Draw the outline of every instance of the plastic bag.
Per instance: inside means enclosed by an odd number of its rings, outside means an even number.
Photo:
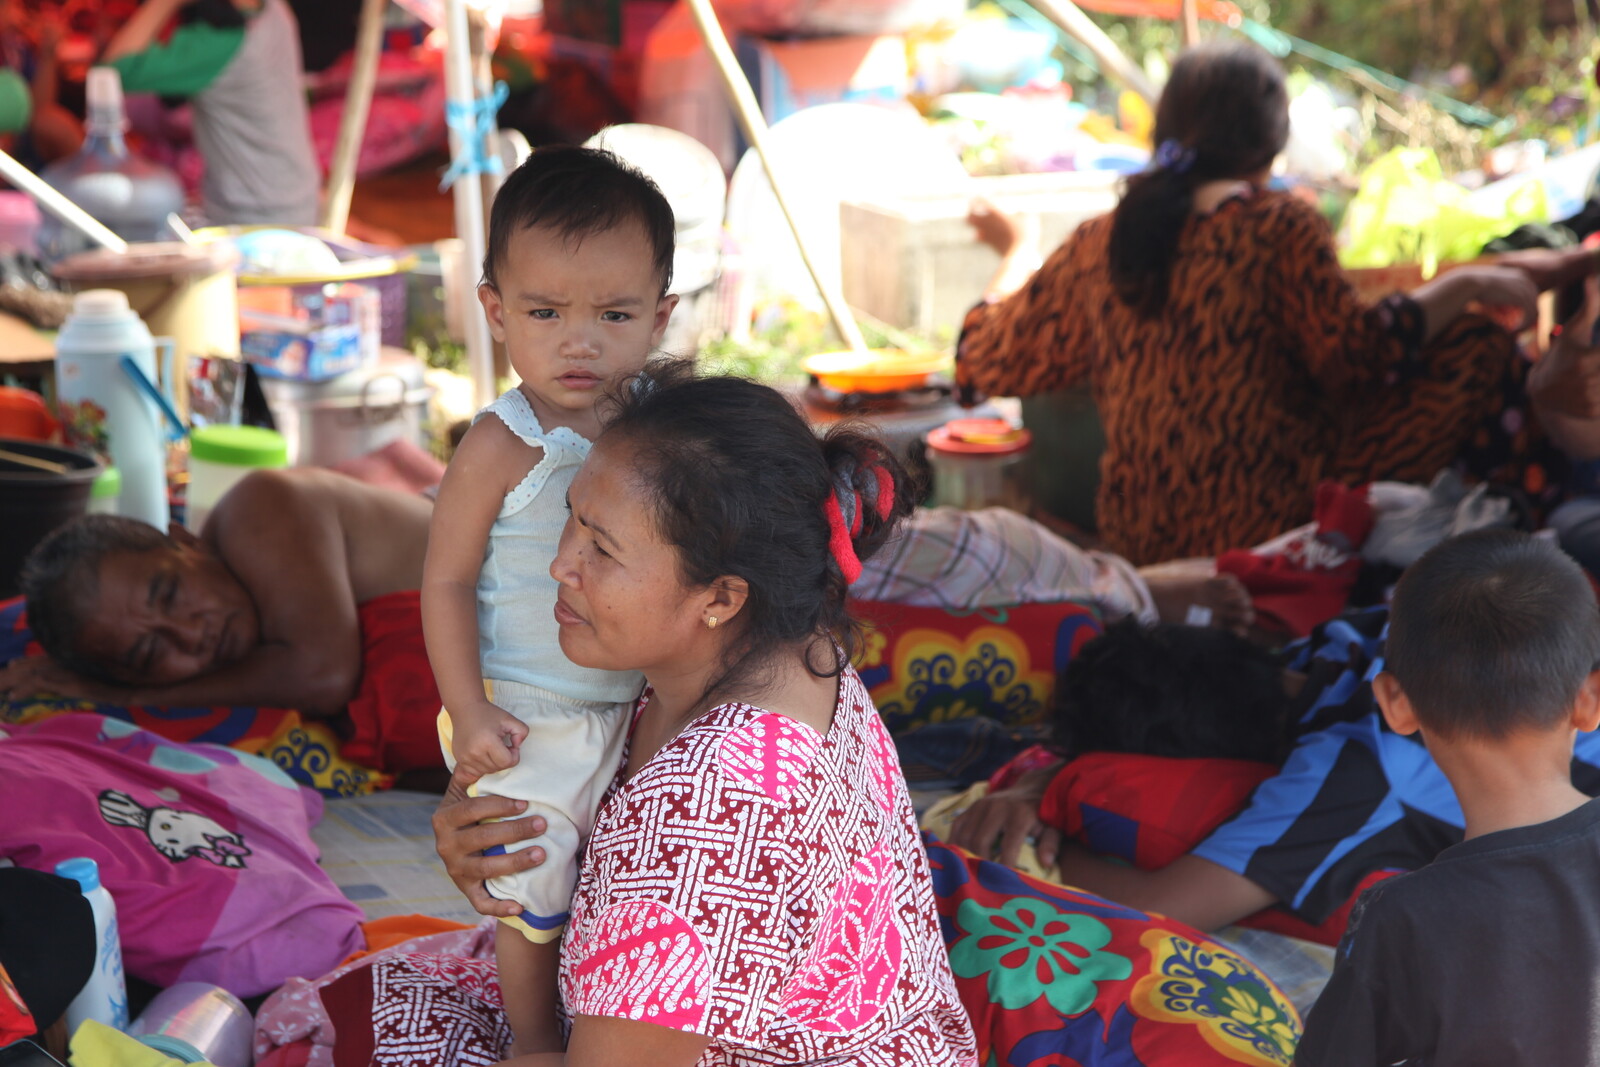
[[[1431,277],[1440,263],[1475,259],[1486,244],[1528,222],[1542,221],[1548,216],[1548,197],[1542,182],[1532,178],[1509,194],[1493,211],[1472,205],[1468,192],[1445,178],[1433,150],[1401,148],[1389,152],[1375,161],[1362,177],[1360,188],[1345,213],[1345,237],[1339,259],[1346,268],[1381,267],[1406,263],[1420,263],[1425,277]]]

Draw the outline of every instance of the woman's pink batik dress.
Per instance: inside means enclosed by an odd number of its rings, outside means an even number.
[[[893,745],[854,669],[841,676],[834,721],[826,737],[792,719],[741,703],[715,707],[659,751],[629,782],[615,782],[596,816],[561,953],[561,991],[566,1013],[630,1019],[710,1036],[701,1065],[844,1063],[881,1067],[965,1067],[976,1063],[975,1039],[955,989],[937,919],[927,863]]]

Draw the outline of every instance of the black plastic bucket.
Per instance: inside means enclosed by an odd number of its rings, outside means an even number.
[[[69,469],[60,475],[0,457],[0,600],[15,596],[19,591],[17,581],[22,564],[33,547],[55,528],[86,512],[93,482],[102,469],[98,461],[86,454],[36,441],[0,438],[0,449],[66,465]]]

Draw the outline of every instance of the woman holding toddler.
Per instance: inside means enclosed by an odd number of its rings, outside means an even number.
[[[551,573],[561,585],[556,610],[562,650],[579,666],[643,672],[646,681],[616,777],[601,804],[583,859],[560,957],[560,999],[570,1026],[564,1052],[517,1057],[517,1066],[847,1063],[891,1067],[976,1064],[975,1040],[951,978],[922,844],[893,745],[849,659],[845,588],[915,502],[898,464],[881,443],[843,428],[819,440],[785,398],[769,388],[731,378],[694,379],[686,368],[669,365],[636,379],[570,487],[570,515]],[[510,915],[518,905],[490,897],[482,881],[535,866],[544,858],[537,846],[485,857],[494,846],[514,846],[544,830],[539,819],[515,819],[522,805],[500,797],[467,798],[455,787],[434,819],[439,851],[452,877],[483,914]]]

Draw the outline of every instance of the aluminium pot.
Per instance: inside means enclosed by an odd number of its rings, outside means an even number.
[[[428,404],[435,390],[425,382],[423,364],[416,357],[399,350],[385,348],[378,362],[325,381],[307,382],[261,377],[261,385],[278,430],[286,437],[290,465],[327,467],[369,454],[401,439],[425,448]]]

